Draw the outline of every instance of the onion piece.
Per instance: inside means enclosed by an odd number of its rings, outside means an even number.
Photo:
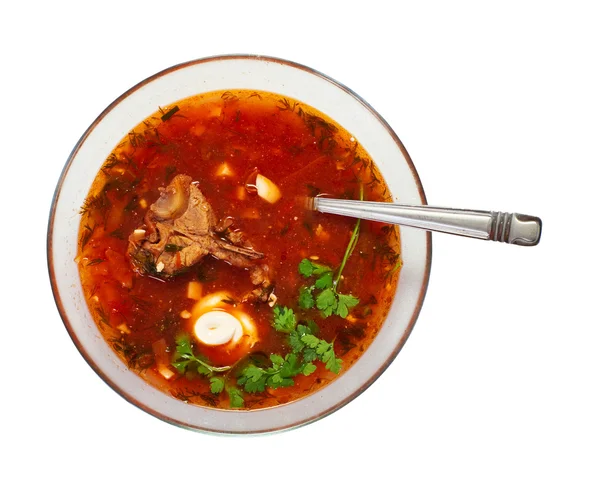
[[[196,281],[191,281],[188,283],[187,292],[187,297],[190,299],[196,300],[196,301],[201,299],[202,297],[202,285],[200,282]]]
[[[156,341],[152,344],[152,349],[154,354],[155,360],[157,366],[157,370],[164,378],[168,380],[174,376],[174,372],[170,369],[170,359],[167,346],[166,340],[164,338]]]
[[[216,172],[216,176],[221,177],[231,177],[235,175],[234,171],[230,167],[227,162],[223,162],[217,169]]]
[[[256,181],[256,187],[258,196],[264,199],[268,202],[272,204],[278,201],[281,197],[281,193],[277,185],[269,179],[261,174],[257,174]]]

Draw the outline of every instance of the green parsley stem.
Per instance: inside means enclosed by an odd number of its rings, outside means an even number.
[[[347,261],[354,250],[358,241],[359,231],[361,220],[362,219],[358,219],[356,223],[346,250],[342,261],[339,268],[336,278],[334,282],[333,287],[334,292],[337,292],[337,287],[339,283],[342,273]],[[360,183],[359,199],[363,201],[364,192],[362,183]]]

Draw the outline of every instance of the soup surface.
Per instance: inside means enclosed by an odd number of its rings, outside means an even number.
[[[398,230],[388,225],[311,212],[306,206],[306,198],[324,193],[339,198],[391,201],[386,184],[371,159],[355,138],[326,116],[308,106],[272,93],[241,90],[213,92],[189,98],[161,109],[130,132],[104,162],[81,209],[79,253],[76,259],[86,300],[102,335],[126,364],[154,386],[180,400],[209,407],[255,409],[283,404],[314,392],[349,369],[375,337],[389,309],[401,264]]]

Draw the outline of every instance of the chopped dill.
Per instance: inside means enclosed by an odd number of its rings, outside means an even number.
[[[175,244],[169,243],[165,245],[164,250],[167,252],[173,253],[181,251],[184,247],[185,246],[180,246]]]
[[[108,234],[110,235],[108,236],[123,240],[124,238],[124,234],[122,230],[120,229],[116,229]]]
[[[177,105],[165,113],[159,118],[164,122],[170,119],[173,115],[179,111],[179,107]]]
[[[237,100],[238,98],[237,96],[229,91],[225,91],[221,96],[221,97],[224,101],[228,101]]]
[[[277,103],[278,103],[277,108],[282,111],[291,111],[293,112],[298,105],[297,101],[292,104],[289,100],[285,98],[280,98],[282,99],[279,99]]]
[[[106,261],[102,258],[97,258],[90,261],[86,264],[86,267],[93,266],[99,264]]]
[[[82,252],[91,238],[94,232],[96,226],[90,227],[88,223],[84,226],[84,230],[81,236],[80,246],[81,250]]]

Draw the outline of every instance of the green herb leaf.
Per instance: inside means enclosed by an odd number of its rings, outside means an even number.
[[[240,408],[244,407],[245,402],[244,401],[243,396],[241,391],[235,387],[227,387],[227,392],[229,397],[230,403],[230,408]]]
[[[323,289],[330,288],[333,286],[333,276],[332,272],[328,272],[319,277],[315,282],[315,287],[319,289]]]
[[[221,377],[214,377],[210,378],[210,389],[213,394],[219,394],[223,391],[225,386],[225,382],[223,378]]]
[[[273,325],[275,329],[280,332],[291,333],[296,327],[297,321],[293,310],[286,307],[276,306],[273,311],[274,313],[274,320]]]
[[[307,376],[311,374],[315,371],[317,367],[312,363],[306,363],[303,368],[302,373],[305,376]]]
[[[284,359],[280,355],[272,354],[271,353],[270,358],[271,360],[274,365],[279,366],[283,364],[284,363]]]
[[[316,298],[316,304],[317,308],[321,311],[324,317],[328,317],[332,315],[337,307],[337,300],[335,292],[331,289],[324,289]]]
[[[304,347],[305,346],[303,342],[301,340],[301,336],[297,331],[293,331],[295,332],[290,333],[289,340],[289,342],[293,352],[297,353],[301,351]]]
[[[307,278],[311,276],[313,272],[313,268],[314,269],[312,264],[309,260],[305,258],[299,263],[298,270],[300,274]]]
[[[161,119],[163,122],[166,121],[172,117],[175,113],[179,111],[179,107],[177,105],[175,106],[167,112],[161,116]]]
[[[295,376],[302,372],[303,367],[303,363],[298,361],[297,354],[291,353],[286,356],[286,358],[281,367],[280,373],[282,377],[286,378],[290,378]]]
[[[231,369],[231,366],[215,367],[211,365],[201,358],[194,355],[189,336],[184,334],[176,338],[176,351],[173,356],[171,364],[174,367],[182,374],[186,372],[189,366],[194,365],[198,373],[202,375],[208,375],[214,372],[223,372]]]
[[[346,318],[349,312],[349,308],[351,308],[355,306],[359,303],[359,299],[351,295],[337,294],[338,302],[336,310],[336,314],[343,318]]]
[[[316,353],[321,357],[328,352],[331,347],[332,350],[331,344],[327,342],[324,340],[320,340],[319,343],[316,348]]]
[[[320,341],[317,337],[311,334],[308,334],[301,337],[301,341],[307,346],[313,349],[317,347]]]
[[[308,259],[304,258],[299,265],[298,270],[300,274],[307,278],[311,277],[312,275],[319,276],[327,272],[331,272],[331,268],[327,266],[312,262]]]
[[[343,360],[335,357],[330,360],[327,361],[326,365],[326,369],[327,369],[336,374],[339,374],[342,368]]]
[[[310,309],[314,307],[315,303],[312,293],[312,288],[302,287],[300,290],[300,294],[298,300],[298,304],[301,308],[306,309]]]
[[[197,372],[201,375],[205,375],[207,376],[211,374],[212,373],[210,369],[205,365],[202,363],[197,366]]]
[[[304,348],[303,356],[304,362],[308,363],[312,362],[318,358],[317,353],[315,349],[308,348]]]

